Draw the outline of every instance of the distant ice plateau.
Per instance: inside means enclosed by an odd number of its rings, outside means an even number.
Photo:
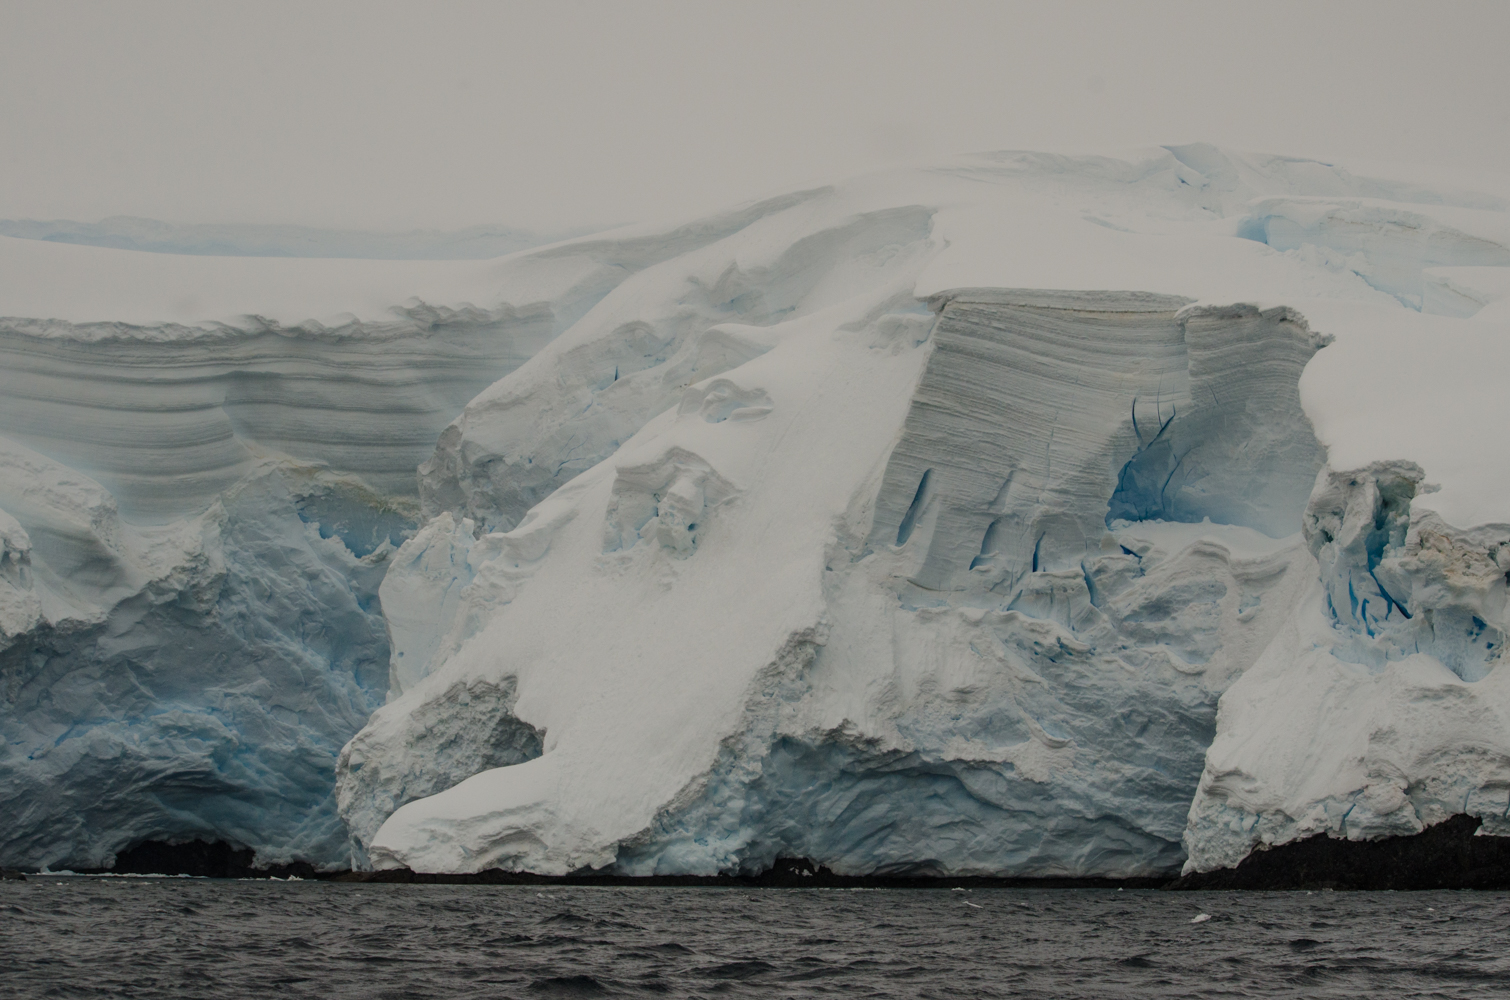
[[[1357,840],[1412,833],[1463,812],[1510,836],[1510,674],[1501,666],[1510,618],[1510,453],[1499,444],[1510,361],[1510,178],[1453,183],[1418,172],[1362,177],[1334,164],[1191,145],[1090,157],[1004,152],[853,179],[695,219],[583,236],[490,259],[417,261],[186,256],[0,236],[0,716],[0,865],[98,867],[143,840],[219,840],[254,849],[259,863],[458,872],[748,873],[800,856],[845,874],[1141,876],[1231,867],[1255,849],[1323,833]]]
[[[381,232],[278,224],[176,224],[136,217],[117,216],[90,223],[67,220],[0,219],[0,236],[159,253],[228,256],[421,260],[438,259],[486,259],[554,242],[557,238],[505,226],[474,226],[455,231],[423,230]]]

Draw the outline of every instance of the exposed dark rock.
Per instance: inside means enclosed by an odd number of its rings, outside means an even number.
[[[26,875],[20,871],[8,869],[0,869],[0,881],[7,880],[26,880]]]
[[[1510,837],[1475,836],[1482,820],[1459,814],[1416,835],[1391,837],[1370,841],[1352,841],[1320,835],[1252,853],[1236,867],[1181,877],[1168,885],[1172,889],[1354,889],[1375,890],[1510,889]]]
[[[335,881],[352,882],[426,884],[586,885],[788,887],[857,888],[979,888],[1012,887],[1056,888],[1156,888],[1168,882],[1164,877],[1119,879],[1093,878],[1017,878],[977,876],[955,877],[891,875],[846,876],[837,874],[807,859],[777,859],[772,868],[755,875],[671,875],[636,877],[586,871],[562,876],[549,876],[492,869],[474,873],[458,874],[419,873],[406,869],[345,873],[334,877]]]
[[[559,877],[491,869],[470,874],[426,873],[400,869],[366,872],[320,872],[307,863],[253,868],[254,853],[219,841],[173,844],[150,840],[118,854],[114,869],[79,873],[188,875],[218,878],[301,878],[342,882],[408,884],[586,885],[886,888],[1164,888],[1180,890],[1362,889],[1367,890],[1510,889],[1510,837],[1476,836],[1482,820],[1461,814],[1414,835],[1355,842],[1321,835],[1252,853],[1236,867],[1176,878],[1023,878],[978,876],[840,875],[807,859],[778,859],[771,869],[754,875],[674,875],[631,877],[587,870]],[[26,878],[22,873],[4,869],[3,879]]]
[[[200,840],[178,844],[156,841],[144,842],[118,854],[113,869],[80,870],[80,874],[136,874],[185,875],[215,878],[286,878],[291,875],[306,879],[329,878],[329,873],[317,872],[308,862],[298,861],[291,864],[253,868],[254,852],[250,849],[239,849],[219,840],[211,843]]]

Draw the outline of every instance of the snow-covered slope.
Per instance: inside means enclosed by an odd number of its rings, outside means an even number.
[[[187,315],[147,282],[73,301],[55,290],[58,267],[0,241],[37,275],[2,325],[35,373],[4,386],[1,429],[121,510],[119,587],[88,591],[87,670],[37,654],[48,600],[85,571],[45,572],[41,504],[8,503],[5,623],[26,681],[6,688],[7,779],[35,809],[3,851],[6,863],[97,858],[145,836],[224,835],[275,856],[344,862],[328,798],[333,794],[356,863],[433,870],[610,868],[631,874],[749,870],[798,854],[844,871],[1133,875],[1230,865],[1257,845],[1324,831],[1355,837],[1410,831],[1457,811],[1502,822],[1510,770],[1501,661],[1510,565],[1510,462],[1492,444],[1497,399],[1510,371],[1510,182],[1357,175],[1328,164],[1187,146],[1100,157],[999,154],[853,180],[675,228],[608,233],[481,264],[219,261],[172,273],[203,297]],[[331,567],[365,624],[278,627],[329,691],[353,682],[376,710],[359,731],[334,694],[309,693],[292,729],[316,743],[303,806],[266,807],[281,786],[216,764],[217,804],[152,811],[149,776],[60,848],[45,843],[66,811],[55,794],[110,770],[40,763],[87,738],[117,754],[131,740],[95,721],[106,705],[124,734],[171,710],[217,720],[203,666],[140,654],[141,607],[175,607],[177,634],[237,635],[236,695],[272,720],[295,682],[261,668],[266,642],[222,624],[255,593],[323,623],[339,605],[265,552],[226,544],[252,526]],[[237,753],[280,775],[288,735],[237,730]],[[279,272],[277,303],[250,306],[262,266],[330,267]],[[162,698],[149,679],[170,677],[196,693]],[[331,792],[330,749],[348,736]],[[322,834],[294,837],[295,813]]]

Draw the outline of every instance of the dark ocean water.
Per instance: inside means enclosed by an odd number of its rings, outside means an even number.
[[[715,997],[1159,997],[1510,997],[1510,893],[1172,892],[1062,889],[916,890],[569,888],[32,877],[28,882],[0,882],[0,997],[366,998]]]

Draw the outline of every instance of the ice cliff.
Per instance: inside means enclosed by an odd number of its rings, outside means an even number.
[[[1185,145],[1096,158],[1003,153],[857,179],[683,224],[603,233],[486,262],[207,260],[3,239],[0,402],[1,791],[16,807],[0,848],[5,864],[92,864],[142,839],[229,838],[260,858],[440,871],[609,869],[628,874],[756,871],[782,856],[808,856],[840,872],[1137,875],[1230,866],[1256,848],[1322,832],[1358,839],[1406,832],[1465,811],[1510,833],[1510,695],[1502,669],[1510,564],[1510,465],[1494,444],[1493,415],[1510,367],[1510,181],[1462,182]]]

